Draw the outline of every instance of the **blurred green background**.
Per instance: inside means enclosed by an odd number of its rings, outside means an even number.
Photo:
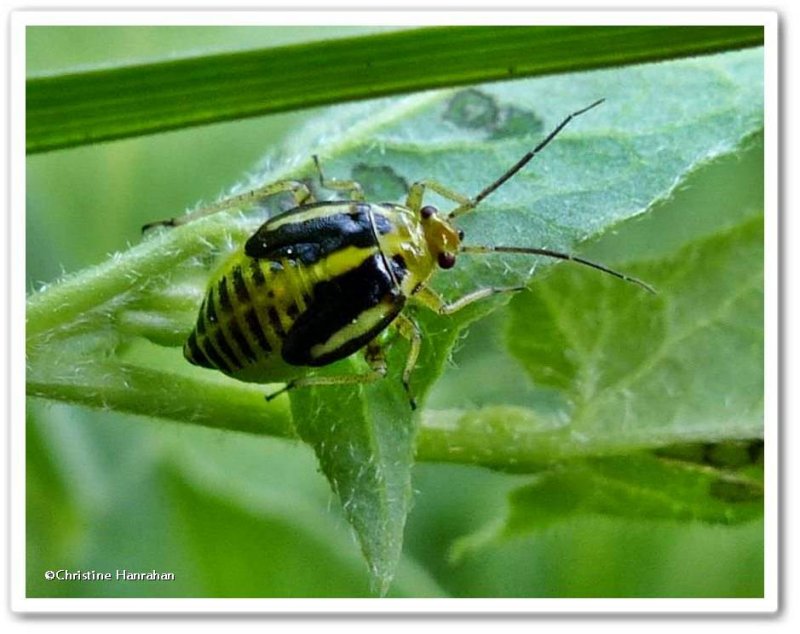
[[[136,596],[195,597],[370,596],[368,574],[357,544],[325,479],[318,472],[312,451],[299,443],[204,429],[29,399],[27,421],[27,592],[30,597]],[[579,517],[532,536],[490,545],[454,561],[450,550],[455,541],[504,516],[506,494],[527,477],[456,465],[418,464],[414,474],[415,503],[408,520],[403,561],[389,596],[588,597],[755,597],[763,595],[763,522],[731,527]],[[29,289],[95,263],[139,240],[142,223],[171,216],[201,200],[212,200],[246,174],[313,111],[270,116],[33,156],[27,162],[27,277]],[[28,75],[110,64],[150,61],[174,56],[275,45],[376,29],[139,27],[30,27],[27,34]],[[758,144],[741,157],[721,160],[702,170],[672,204],[725,189],[730,197],[760,195],[752,176],[762,158]],[[170,582],[46,582],[43,571],[59,568],[106,571],[119,569],[171,571],[177,578]],[[501,348],[502,311],[475,327],[455,357],[462,370],[478,367],[488,358],[486,347]],[[445,376],[430,400],[443,407],[463,389],[451,374]],[[502,395],[486,394],[487,402]]]

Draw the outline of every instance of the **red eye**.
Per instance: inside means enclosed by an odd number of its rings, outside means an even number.
[[[448,269],[452,268],[455,264],[456,258],[454,254],[445,252],[441,252],[438,256],[438,264],[440,268],[444,269]]]

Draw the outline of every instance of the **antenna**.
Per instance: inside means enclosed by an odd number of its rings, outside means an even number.
[[[452,219],[470,211],[475,208],[478,204],[501,186],[524,167],[528,163],[560,133],[563,128],[567,126],[572,119],[596,107],[606,100],[603,98],[580,110],[574,112],[569,115],[538,144],[496,180],[485,188],[467,203],[461,205],[455,209],[448,215],[448,219]]]
[[[609,268],[603,265],[577,256],[542,248],[537,248],[502,246],[491,246],[463,245],[459,250],[464,253],[474,253],[483,254],[495,252],[506,253],[514,253],[538,255],[574,262],[585,266],[590,267],[641,287],[653,294],[656,294],[655,288],[638,279]]]

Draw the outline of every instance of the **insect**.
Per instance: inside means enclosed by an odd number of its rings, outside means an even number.
[[[464,233],[457,226],[457,219],[474,209],[533,159],[572,119],[601,104],[603,99],[571,114],[509,169],[471,199],[430,180],[413,183],[404,204],[367,202],[358,182],[325,178],[316,155],[314,159],[321,187],[348,194],[348,200],[316,201],[304,182],[284,180],[227,200],[193,214],[144,226],[183,224],[196,217],[243,205],[276,194],[291,193],[297,206],[266,221],[212,276],[195,325],[183,348],[185,358],[194,365],[220,371],[239,380],[262,383],[286,382],[283,388],[266,397],[268,401],[289,390],[316,385],[363,384],[385,377],[388,366],[378,337],[391,325],[411,344],[401,378],[412,408],[417,407],[409,382],[421,349],[422,335],[417,325],[403,310],[409,301],[446,316],[488,296],[517,291],[524,287],[484,287],[448,303],[427,284],[435,270],[453,268],[457,254],[513,253],[544,256],[576,262],[653,291],[645,282],[579,257],[541,247],[463,245]],[[311,376],[305,368],[322,367],[349,356],[363,348],[369,369],[366,373],[324,376]],[[447,215],[422,201],[428,189],[456,205]]]

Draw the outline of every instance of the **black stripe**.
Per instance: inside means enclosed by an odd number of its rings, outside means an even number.
[[[253,258],[250,262],[252,275],[252,280],[256,286],[261,286],[265,284],[265,277],[259,261]]]
[[[237,296],[240,302],[247,304],[251,303],[249,292],[246,285],[241,267],[236,266],[232,272],[234,288]]]
[[[232,362],[233,366],[240,370],[241,367],[238,358],[225,337],[225,333],[221,329],[216,331],[215,340],[220,351]]]
[[[269,220],[245,243],[245,253],[250,257],[273,260],[287,259],[299,261],[304,264],[313,264],[335,252],[350,246],[365,248],[377,246],[375,230],[382,235],[392,231],[392,225],[386,217],[379,213],[371,213],[370,205],[365,203],[354,203],[349,213],[332,213],[294,223],[287,223],[273,228],[276,219]],[[342,209],[343,203],[326,203],[333,208]],[[294,213],[309,208],[307,206],[293,211]],[[375,226],[373,230],[373,218]]]
[[[269,353],[273,350],[272,349],[263,331],[255,311],[252,307],[245,315],[245,318],[249,329],[256,339],[264,352]]]
[[[184,355],[188,361],[195,365],[211,369],[215,369],[215,367],[199,347],[197,343],[196,333],[193,331],[186,343],[186,347],[184,349]]]
[[[256,356],[243,333],[237,321],[232,321],[229,326],[230,333],[241,351],[248,360],[252,362],[256,360]]]
[[[405,277],[407,273],[407,266],[405,260],[401,254],[395,254],[391,259],[391,264],[393,272],[398,282],[402,282]]]
[[[228,374],[232,371],[228,365],[207,338],[202,341],[201,345],[203,350],[209,358],[220,371]]]
[[[312,289],[311,300],[289,330],[282,347],[282,355],[285,361],[293,365],[321,366],[348,356],[372,339],[394,319],[403,307],[405,297],[394,283],[392,277],[386,268],[383,256],[378,253],[367,258],[357,267],[333,279],[319,282]],[[387,315],[368,327],[361,335],[346,342],[338,349],[320,357],[312,357],[311,348],[329,340],[331,336],[346,326],[361,318],[363,312],[382,302],[387,302]]]
[[[214,324],[218,323],[218,319],[213,299],[213,292],[211,291],[207,294],[206,301],[206,317],[208,320],[209,324]]]
[[[227,283],[227,278],[223,276],[220,280],[218,286],[218,291],[220,307],[224,314],[232,312],[232,308]]]
[[[273,306],[269,306],[267,313],[270,323],[274,331],[281,337],[285,335],[285,332],[278,313],[276,308]]]
[[[204,335],[206,331],[204,315],[206,311],[206,299],[204,299],[200,309],[197,321],[196,328],[198,335]]]

